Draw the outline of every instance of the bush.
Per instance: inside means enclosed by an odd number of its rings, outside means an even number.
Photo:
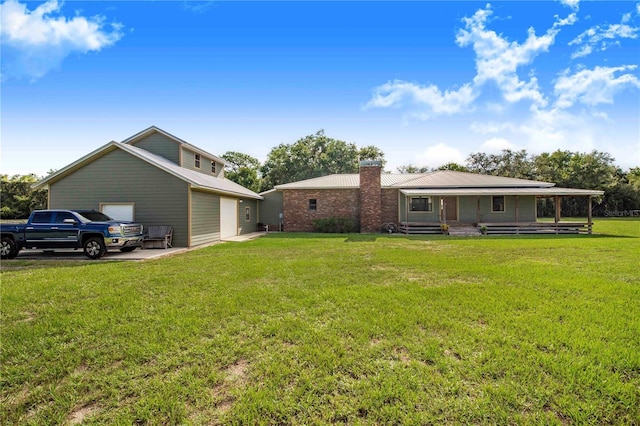
[[[352,218],[344,217],[330,217],[328,218],[317,219],[313,220],[313,228],[315,232],[326,233],[349,233],[355,231],[355,223]]]

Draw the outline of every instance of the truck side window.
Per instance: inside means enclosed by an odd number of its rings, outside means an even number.
[[[52,212],[35,212],[32,218],[31,223],[50,223],[52,219]]]
[[[72,219],[77,222],[77,219],[69,212],[59,212],[56,214],[55,223],[59,224],[63,223],[65,219]]]

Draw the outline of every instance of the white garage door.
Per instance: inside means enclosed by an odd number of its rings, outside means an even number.
[[[220,238],[223,239],[236,236],[238,231],[238,219],[237,200],[232,198],[228,198],[220,197]]]
[[[117,220],[130,221],[134,220],[134,204],[111,204],[105,203],[101,205],[101,212]]]

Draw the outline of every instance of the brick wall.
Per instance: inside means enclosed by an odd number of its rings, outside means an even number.
[[[360,225],[361,233],[379,233],[380,231],[382,222],[381,217],[381,211],[382,207],[381,202],[382,193],[381,186],[381,168],[380,164],[367,164],[364,161],[360,166]]]
[[[382,189],[381,210],[381,223],[393,223],[398,224],[399,220],[399,203],[398,199],[399,189]]]
[[[324,190],[283,190],[283,197],[284,225],[284,230],[288,232],[306,232],[313,231],[312,221],[315,219],[333,217],[348,217],[353,219],[357,226],[359,222],[359,198],[357,189],[326,189]],[[309,199],[315,199],[317,211],[309,210]]]

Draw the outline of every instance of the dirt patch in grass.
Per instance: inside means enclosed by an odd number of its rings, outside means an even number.
[[[225,413],[229,411],[235,401],[235,397],[231,393],[234,388],[243,387],[247,380],[247,372],[250,364],[244,359],[240,359],[235,363],[228,366],[224,371],[224,378],[222,382],[214,388],[212,390],[213,398],[218,401],[216,404],[216,408],[219,413]]]
[[[84,420],[93,415],[99,411],[99,407],[94,403],[89,403],[91,404],[84,405],[75,409],[67,418],[67,420],[71,425],[80,424],[84,422]]]

